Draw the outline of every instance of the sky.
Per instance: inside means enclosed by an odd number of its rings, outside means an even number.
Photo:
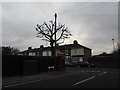
[[[79,44],[80,44],[87,47],[92,49],[92,55],[95,55],[100,54],[104,52],[110,53],[113,49],[113,45],[112,38],[114,38],[115,49],[116,47],[117,49],[118,37],[118,2],[2,2],[2,18],[1,16],[2,22],[2,46],[9,46],[14,47],[20,49],[20,51],[26,50],[27,48],[31,46],[33,48],[39,48],[41,44],[42,45],[46,46],[50,46],[49,43],[44,41],[37,37],[36,36],[37,33],[35,29],[37,24],[43,24],[43,22],[45,22],[49,23],[50,20],[54,21],[54,14],[57,13],[57,23],[65,24],[65,25],[72,34],[71,38],[65,40],[65,42],[61,45],[68,44],[72,44],[74,40],[77,40]]]

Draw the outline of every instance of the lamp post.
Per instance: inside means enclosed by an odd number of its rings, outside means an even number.
[[[113,44],[113,53],[115,51],[114,42],[114,38],[112,38]]]

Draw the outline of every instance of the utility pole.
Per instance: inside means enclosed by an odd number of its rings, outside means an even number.
[[[55,33],[56,31],[56,24],[57,14],[55,12]],[[56,46],[56,32],[55,34],[55,48]]]
[[[56,56],[56,24],[57,14],[55,12],[55,31],[54,29],[55,35],[55,43],[54,52],[54,56]]]

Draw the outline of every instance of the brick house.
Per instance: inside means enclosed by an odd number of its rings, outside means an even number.
[[[90,58],[92,53],[91,54],[92,49],[89,48],[79,44],[78,43],[75,39],[73,42],[73,44],[68,44],[57,46],[56,47],[56,55],[57,57],[57,53],[61,52],[65,54],[65,58],[66,60],[64,61],[68,62],[72,62],[70,61],[75,62],[82,61],[88,59],[86,58]],[[31,47],[27,48],[29,49],[22,52],[21,51],[21,55],[34,56],[52,56],[51,49],[51,47],[46,47],[40,46],[40,48],[38,48],[32,49]]]

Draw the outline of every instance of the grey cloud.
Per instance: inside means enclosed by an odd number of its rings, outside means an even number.
[[[42,24],[44,21],[49,22],[50,20],[54,20],[54,13],[58,13],[58,16],[57,21],[61,23],[66,25],[73,35],[74,36],[67,40],[66,41],[65,43],[72,43],[72,40],[77,39],[80,43],[93,49],[93,53],[96,54],[100,53],[105,50],[106,51],[110,52],[111,46],[110,48],[111,42],[111,38],[115,38],[115,40],[117,40],[118,26],[117,27],[118,18],[117,7],[117,3],[95,2],[75,2],[69,3],[71,2],[58,3],[48,2],[45,3],[41,2],[27,3],[23,2],[25,3],[3,3],[2,10],[3,14],[2,15],[2,23],[3,29],[2,34],[3,40],[3,44],[10,45],[18,46],[20,49],[24,49],[28,46],[38,47],[41,44],[48,46],[50,44],[46,43],[35,37],[36,35],[35,27],[37,23]],[[101,46],[103,46],[103,49],[100,49]],[[14,43],[10,42],[13,40]]]

